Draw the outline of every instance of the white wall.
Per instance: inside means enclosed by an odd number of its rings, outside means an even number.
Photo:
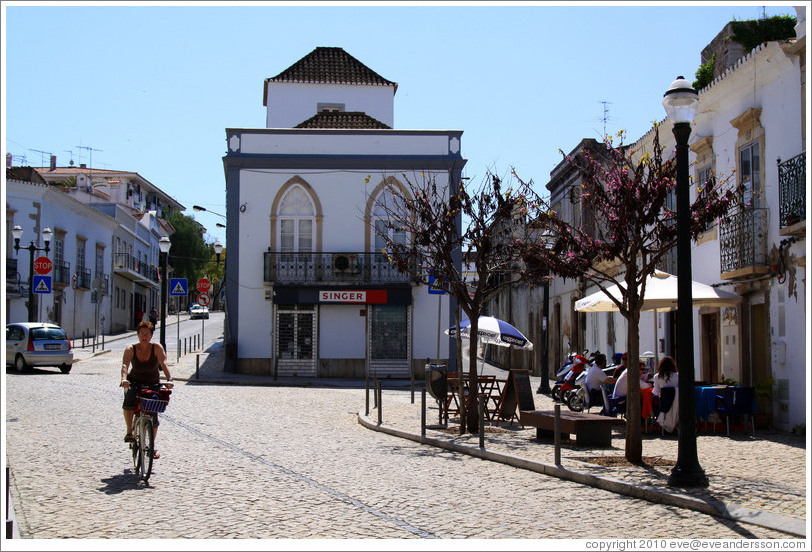
[[[268,82],[266,102],[267,106],[266,128],[292,128],[317,114],[317,107],[319,103],[344,104],[345,112],[358,111],[363,112],[394,129],[394,86],[320,84],[306,83],[305,84]]]
[[[114,219],[84,205],[64,193],[53,190],[45,186],[7,181],[6,196],[7,209],[15,210],[12,220],[8,221],[9,226],[20,225],[24,233],[20,243],[21,249],[17,254],[11,247],[7,257],[18,259],[18,272],[23,283],[28,281],[29,252],[23,249],[35,238],[34,221],[38,219],[41,229],[47,227],[64,231],[64,260],[70,263],[70,275],[75,274],[77,236],[85,237],[85,268],[91,269],[91,278],[96,278],[95,259],[97,243],[104,245],[104,271],[112,282],[110,271],[112,260],[111,236],[118,225]],[[65,299],[62,305],[62,325],[74,341],[80,336],[83,330],[96,328],[96,304],[91,303],[91,290],[75,290],[68,286],[62,291]],[[22,298],[7,298],[8,309],[7,314],[8,321],[27,320],[27,292]],[[36,314],[37,320],[46,321],[48,310],[53,308],[55,294],[52,287],[52,294],[39,294],[39,308]],[[99,313],[105,318],[102,332],[108,331],[111,322],[108,318],[111,295],[106,295],[100,304]],[[54,240],[52,240],[48,257],[54,260]],[[46,253],[41,251],[35,253],[35,258]],[[37,246],[42,247],[43,243],[40,239]]]

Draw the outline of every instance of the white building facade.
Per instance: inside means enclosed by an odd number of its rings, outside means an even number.
[[[806,222],[806,193],[808,189],[805,148],[805,26],[803,8],[799,9],[798,39],[763,43],[734,63],[699,93],[700,103],[689,140],[691,168],[691,202],[696,198],[696,186],[705,182],[709,171],[737,190],[737,201],[727,218],[716,222],[692,246],[693,280],[740,294],[743,303],[735,308],[694,308],[695,380],[711,383],[734,381],[740,385],[766,389],[769,396],[758,402],[760,412],[768,415],[767,423],[786,431],[806,422],[807,401]],[[640,324],[640,350],[674,355],[676,313],[643,313]],[[587,314],[584,322],[586,347],[607,350],[625,342],[625,332],[613,330],[625,328],[625,321],[619,315]],[[675,142],[668,118],[659,125],[659,137],[665,153],[674,152]],[[651,150],[654,129],[631,146],[640,155]],[[673,261],[662,269],[676,274]]]
[[[226,128],[227,155],[223,158],[227,188],[226,331],[227,369],[240,372],[315,377],[408,377],[415,370],[421,373],[427,358],[448,359],[448,338],[441,332],[449,326],[450,314],[448,296],[434,295],[395,269],[381,252],[384,208],[391,189],[409,190],[408,182],[431,178],[446,189],[459,181],[465,161],[460,154],[461,131],[392,129],[396,86],[339,48],[318,48],[281,73],[265,81],[266,125],[264,129]]]

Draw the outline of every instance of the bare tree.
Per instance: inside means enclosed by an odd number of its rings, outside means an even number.
[[[460,308],[470,321],[469,393],[466,401],[464,393],[460,393],[460,433],[478,431],[478,400],[477,345],[478,319],[483,313],[489,299],[500,289],[513,283],[508,275],[514,270],[513,251],[509,246],[516,211],[523,200],[511,190],[503,191],[501,179],[490,172],[478,190],[470,190],[467,184],[461,182],[439,185],[435,177],[424,173],[413,178],[403,175],[407,183],[406,189],[390,186],[390,196],[385,208],[387,219],[385,231],[378,230],[378,234],[386,243],[384,253],[402,272],[409,273],[415,281],[444,290],[457,303],[456,328],[460,327]],[[473,266],[474,277],[468,279],[463,264],[463,257]],[[457,358],[461,358],[461,339],[457,331]],[[404,235],[406,239],[395,238]]]

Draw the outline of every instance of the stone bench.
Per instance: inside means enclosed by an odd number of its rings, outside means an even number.
[[[580,412],[562,411],[560,415],[560,425],[559,429],[562,437],[567,438],[571,435],[575,435],[575,444],[579,447],[611,447],[611,429],[616,420],[610,417]],[[537,440],[554,440],[555,411],[533,411],[520,411],[520,423],[525,426],[537,427]]]

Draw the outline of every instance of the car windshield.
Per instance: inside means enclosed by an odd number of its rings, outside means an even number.
[[[43,340],[63,340],[67,339],[65,331],[59,328],[32,328],[30,334],[32,339],[36,341]]]

